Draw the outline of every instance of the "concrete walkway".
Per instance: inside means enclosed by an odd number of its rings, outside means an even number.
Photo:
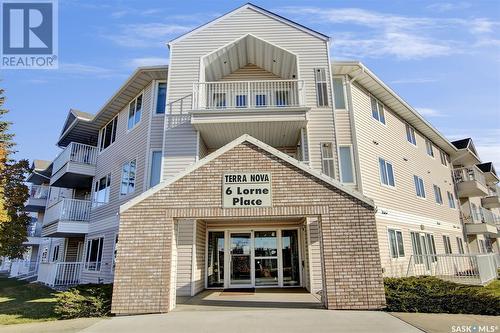
[[[192,311],[174,311],[168,314],[119,317],[101,321],[81,331],[87,333],[102,333],[117,332],[124,333],[149,332],[153,333],[158,332],[207,332],[221,333],[246,332],[273,333],[277,332],[298,333],[308,332],[363,333],[421,333],[423,332],[385,312],[365,311],[333,311],[313,309],[259,309],[252,308],[231,311],[217,310],[208,311],[204,310]]]
[[[428,333],[448,333],[453,332],[453,327],[466,327],[461,331],[466,333],[469,326],[470,328],[470,332],[487,332],[492,333],[496,332],[500,333],[500,317],[491,316],[460,314],[439,314],[417,313],[390,313],[394,316]],[[480,329],[481,327],[488,327],[488,330]],[[454,332],[459,332],[456,328]]]
[[[79,332],[84,329],[93,325],[96,323],[107,319],[97,318],[78,318],[80,319],[62,320],[55,321],[37,322],[23,324],[7,325],[0,325],[0,333],[72,333]]]

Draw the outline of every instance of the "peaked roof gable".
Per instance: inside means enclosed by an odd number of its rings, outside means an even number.
[[[315,170],[309,166],[266,144],[258,140],[247,134],[245,134],[229,143],[202,159],[192,165],[176,176],[166,181],[160,183],[143,193],[120,206],[120,213],[124,212],[142,201],[184,177],[199,168],[241,144],[245,142],[248,142],[281,159],[330,185],[362,201],[371,206],[375,207],[373,200],[365,196],[361,193],[345,186],[338,181],[331,178]]]
[[[303,31],[309,34],[322,40],[329,41],[330,37],[324,34],[307,27],[263,8],[258,6],[251,3],[247,3],[215,19],[197,27],[192,30],[181,35],[172,40],[167,43],[169,47],[174,44],[203,29],[207,28],[216,23],[222,20],[243,10],[247,9],[251,9],[264,15],[281,22],[298,29]]]

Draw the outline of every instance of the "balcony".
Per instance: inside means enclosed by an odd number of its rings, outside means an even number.
[[[53,205],[47,208],[44,218],[42,232],[42,237],[61,237],[82,236],[88,232],[88,226],[90,218],[91,205],[91,201],[87,200],[71,199],[64,198]]]
[[[497,187],[497,191],[491,190],[489,191],[489,195],[481,199],[481,205],[487,209],[500,208],[500,195]]]
[[[306,127],[309,108],[304,106],[304,82],[300,80],[269,80],[267,81],[223,81],[195,83],[193,89],[193,105],[191,113],[191,123],[201,134],[208,148],[218,148],[244,134],[248,134],[273,146],[296,146],[302,128]]]
[[[25,204],[25,210],[29,212],[43,212],[46,206],[48,197],[49,195],[50,187],[45,185],[29,185],[29,195],[28,199]]]
[[[38,275],[37,282],[45,284],[51,287],[62,287],[67,286],[76,285],[80,283],[80,278],[83,266],[83,262],[52,262],[48,263],[40,263],[38,270]]]
[[[468,212],[470,217],[469,220],[473,221],[473,223],[465,223],[466,230],[467,234],[472,234],[476,235],[478,234],[487,235],[495,237],[498,233],[497,225],[500,223],[500,218],[498,217],[490,211],[482,207],[478,207],[477,211]],[[467,215],[467,211],[463,213]]]
[[[97,159],[98,151],[97,147],[74,142],[72,142],[57,156],[53,163],[52,176],[51,175],[50,185],[53,186],[69,188],[87,188],[91,187],[92,178],[95,176],[95,167]]]
[[[470,167],[459,168],[454,170],[454,179],[457,186],[457,191],[460,198],[484,196],[488,194],[488,190],[483,172],[475,166]]]

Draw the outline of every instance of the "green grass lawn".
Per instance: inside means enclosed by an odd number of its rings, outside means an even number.
[[[484,287],[484,291],[495,296],[500,297],[500,280],[498,279],[493,281]]]
[[[57,318],[53,311],[55,303],[55,296],[56,292],[51,289],[38,284],[28,283],[8,278],[4,276],[0,276],[0,325],[4,325],[24,323],[36,321],[41,321],[56,320]]]

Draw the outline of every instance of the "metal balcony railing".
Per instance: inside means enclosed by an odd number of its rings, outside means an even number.
[[[29,185],[29,198],[36,199],[47,199],[49,195],[50,190],[50,186],[46,185],[36,185],[33,184]]]
[[[97,160],[98,152],[97,147],[79,143],[71,142],[55,159],[53,163],[53,167],[52,176],[56,173],[68,162],[73,162],[91,165],[95,165]]]
[[[75,285],[80,283],[80,278],[83,266],[83,262],[52,262],[50,263],[40,263],[38,271],[38,281],[52,287],[63,286]]]
[[[229,108],[234,109],[282,107],[295,107],[302,106],[303,102],[304,82],[301,80],[269,80],[265,81],[228,81],[206,82],[201,82],[193,84],[193,109],[198,110],[217,110]]]
[[[90,219],[91,201],[87,200],[71,199],[63,198],[58,202],[47,209],[44,219],[44,224],[50,223],[56,221],[61,221],[88,222]]]
[[[454,175],[455,182],[458,183],[469,181],[476,181],[486,186],[486,183],[485,178],[483,173],[480,169],[475,166],[471,166],[473,167],[465,167],[456,169],[453,171]]]

